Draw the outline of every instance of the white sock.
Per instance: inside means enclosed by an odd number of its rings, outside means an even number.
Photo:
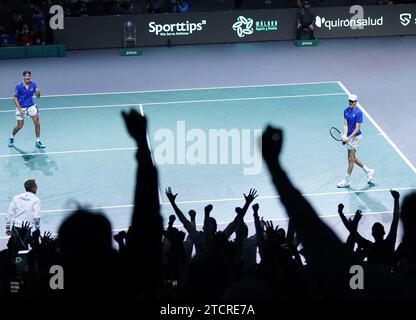
[[[40,142],[40,137],[36,137],[36,142]]]
[[[16,137],[13,135],[12,134],[10,138],[13,139]]]
[[[363,169],[365,172],[365,173],[369,174],[368,173],[370,169],[365,165],[364,164]]]
[[[347,173],[345,175],[345,180],[348,181],[349,181],[350,177],[350,175],[351,174]]]

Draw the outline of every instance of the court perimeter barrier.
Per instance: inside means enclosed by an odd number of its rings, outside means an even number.
[[[139,47],[185,44],[230,43],[242,42],[261,41],[291,40],[295,39],[296,9],[267,9],[267,10],[208,12],[182,13],[169,13],[142,15],[75,17],[65,18],[64,29],[54,31],[55,41],[66,45],[66,49],[120,48],[122,40],[122,29],[125,21],[132,21],[136,26]],[[389,5],[385,6],[321,7],[313,9],[317,15],[315,35],[318,39],[347,37],[357,37],[403,35],[416,35],[416,5]]]

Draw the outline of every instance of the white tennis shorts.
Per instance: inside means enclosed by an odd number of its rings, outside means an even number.
[[[38,109],[36,105],[33,105],[28,108],[21,108],[27,112],[25,113],[31,117],[35,117],[34,116],[38,115]],[[24,118],[21,114],[17,108],[16,109],[16,120],[24,120]]]
[[[357,150],[359,146],[362,139],[362,134],[361,134],[357,136],[355,136],[352,140],[351,139],[349,144],[347,144],[347,149],[350,150]]]

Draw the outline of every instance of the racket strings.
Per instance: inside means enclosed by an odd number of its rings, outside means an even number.
[[[331,127],[330,130],[330,134],[335,140],[339,140],[340,141],[342,137],[342,135],[340,131],[336,128],[335,127]]]

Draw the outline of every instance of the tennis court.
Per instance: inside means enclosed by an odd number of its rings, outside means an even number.
[[[147,116],[149,124],[149,138],[159,170],[162,210],[165,221],[172,211],[162,190],[169,186],[178,194],[177,200],[184,213],[191,209],[197,210],[197,223],[202,223],[204,206],[211,202],[214,206],[213,215],[219,223],[228,223],[235,217],[234,208],[243,205],[242,194],[255,187],[259,192],[260,215],[267,219],[285,219],[286,215],[271,184],[266,167],[262,166],[257,142],[259,133],[267,124],[282,127],[286,135],[282,155],[284,165],[293,181],[323,217],[335,216],[338,203],[343,202],[347,213],[360,208],[366,215],[379,215],[391,212],[393,203],[389,191],[392,187],[404,194],[416,189],[416,169],[395,146],[364,109],[363,142],[357,155],[370,167],[376,169],[374,185],[367,184],[365,175],[359,167],[354,168],[349,189],[338,189],[335,184],[344,176],[347,164],[345,148],[331,138],[327,129],[333,126],[342,127],[343,111],[347,104],[347,89],[339,81],[315,83],[157,91],[53,96],[45,96],[36,101],[39,107],[43,142],[47,147],[43,152],[34,148],[34,133],[32,121],[28,119],[16,138],[16,148],[7,148],[7,139],[15,123],[12,99],[0,99],[0,135],[5,139],[0,145],[0,184],[3,195],[0,199],[0,213],[2,218],[13,196],[23,191],[23,182],[31,177],[38,181],[38,194],[42,202],[41,229],[55,232],[63,220],[78,203],[96,209],[102,209],[111,221],[114,229],[125,229],[130,221],[136,169],[134,141],[128,136],[120,112],[134,107]],[[228,144],[212,146],[210,130],[222,130],[233,135]],[[5,221],[0,217],[0,229],[4,228]],[[253,220],[249,211],[246,221]]]

